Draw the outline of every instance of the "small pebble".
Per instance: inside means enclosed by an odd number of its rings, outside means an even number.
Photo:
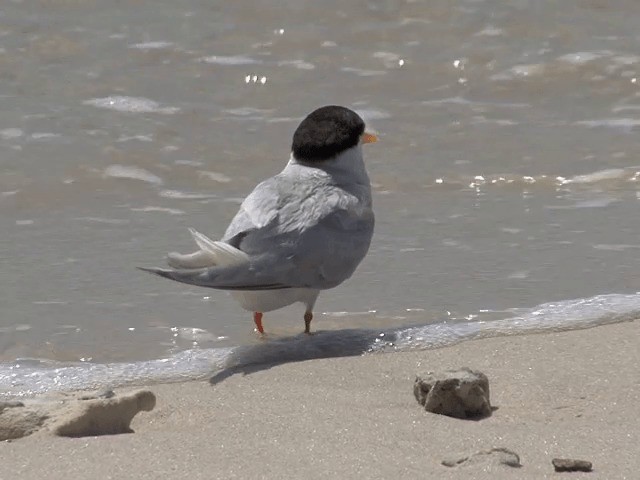
[[[578,471],[585,472],[592,472],[592,463],[585,460],[573,459],[553,458],[552,463],[556,472],[574,472]]]

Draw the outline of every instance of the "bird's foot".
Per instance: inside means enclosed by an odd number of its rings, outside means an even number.
[[[265,335],[264,329],[262,323],[263,312],[254,312],[253,316],[254,318],[254,322],[256,326],[256,330],[263,336]]]

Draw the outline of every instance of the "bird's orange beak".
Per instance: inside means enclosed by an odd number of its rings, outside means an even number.
[[[378,141],[378,137],[374,134],[367,132],[365,132],[362,136],[361,143],[364,144],[371,143],[375,143]]]

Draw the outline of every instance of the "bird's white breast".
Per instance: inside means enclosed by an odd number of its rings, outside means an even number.
[[[301,302],[307,304],[312,304],[320,291],[315,289],[299,288],[288,288],[290,289],[253,291],[238,291],[232,292],[233,298],[246,310],[253,312],[266,312],[279,309],[297,302]]]

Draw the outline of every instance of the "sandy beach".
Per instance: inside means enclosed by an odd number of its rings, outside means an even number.
[[[138,479],[175,478],[203,479],[222,478],[499,478],[527,479],[554,478],[637,478],[640,462],[636,451],[640,435],[640,377],[637,370],[640,359],[640,322],[636,321],[579,331],[478,340],[443,349],[319,360],[281,365],[246,375],[234,375],[215,385],[201,382],[148,386],[157,396],[156,409],[136,415],[131,426],[136,433],[96,437],[60,438],[43,431],[1,444],[2,479],[134,478]],[[416,374],[462,367],[476,368],[489,376],[494,414],[480,421],[460,420],[424,412],[411,391]],[[441,465],[446,458],[467,456],[494,448],[506,448],[520,455],[520,469],[498,464],[495,455],[482,455],[452,468]],[[551,461],[555,456],[593,461],[593,473],[555,473]]]

